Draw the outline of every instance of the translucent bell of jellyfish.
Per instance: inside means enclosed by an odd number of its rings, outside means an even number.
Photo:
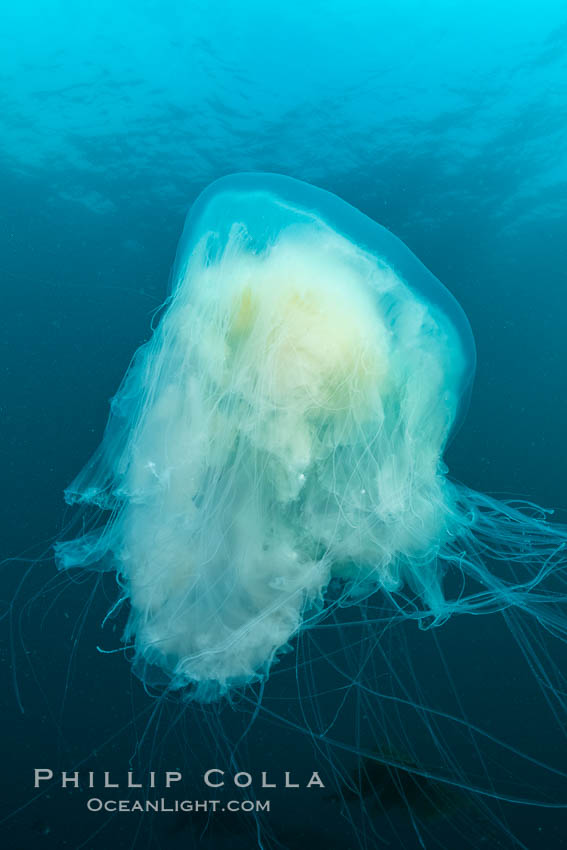
[[[273,663],[307,622],[311,624],[333,605],[357,604],[373,593],[389,593],[401,616],[416,618],[422,626],[439,624],[453,613],[519,607],[552,630],[564,630],[564,619],[543,579],[558,568],[566,531],[548,524],[544,513],[533,506],[501,503],[449,480],[442,455],[455,421],[464,413],[475,365],[474,341],[465,314],[445,288],[395,236],[332,194],[282,175],[241,174],[217,180],[200,195],[189,214],[174,269],[172,291],[153,337],[137,353],[114,400],[103,444],[66,492],[66,501],[94,507],[94,530],[56,547],[60,568],[114,569],[131,614],[123,640],[134,648],[135,669],[146,682],[160,679],[203,703],[267,676]],[[451,570],[459,580],[447,581]]]

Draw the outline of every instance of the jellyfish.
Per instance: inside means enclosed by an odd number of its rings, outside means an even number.
[[[378,595],[390,601],[393,615],[431,629],[459,613],[519,610],[550,632],[564,634],[560,569],[567,533],[534,504],[498,501],[451,479],[442,455],[466,410],[475,368],[475,347],[470,325],[458,302],[395,235],[331,193],[286,176],[256,173],[222,177],[200,194],[189,213],[174,265],[171,291],[151,339],[138,350],[111,405],[110,418],[100,447],[65,493],[66,501],[83,511],[83,534],[56,544],[58,567],[115,571],[119,592],[117,604],[129,604],[129,615],[123,638],[132,653],[134,670],[145,682],[162,685],[200,703],[212,703],[256,683],[263,683],[300,634],[326,618],[333,609],[363,606]]]

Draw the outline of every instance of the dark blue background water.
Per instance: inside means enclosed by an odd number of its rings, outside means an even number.
[[[0,123],[1,389],[2,549],[7,557],[31,548],[34,558],[65,522],[62,491],[99,443],[111,398],[137,346],[149,336],[151,315],[167,294],[168,276],[186,211],[202,187],[223,174],[244,170],[280,171],[331,190],[395,232],[455,294],[469,316],[478,346],[478,372],[468,417],[448,452],[452,475],[483,491],[527,496],[545,506],[566,509],[567,221],[567,13],[562,2],[452,4],[448,2],[323,2],[277,4],[222,2],[71,3],[27,0],[12,8],[3,2],[0,35]],[[128,722],[149,704],[121,655],[101,656],[95,645],[118,646],[118,632],[101,638],[100,625],[114,588],[79,583],[61,594],[41,590],[55,573],[48,559],[35,567],[23,592],[24,601],[39,594],[13,639],[3,630],[1,812],[7,814],[30,801],[32,767],[72,767],[113,737],[99,766],[126,769],[139,729]],[[467,674],[457,686],[467,692],[467,712],[536,756],[566,764],[567,747],[552,724],[543,723],[530,674],[497,625],[475,618],[452,627],[450,664]],[[84,813],[84,799],[57,791],[32,803],[3,826],[5,847],[190,847],[194,832],[183,823],[140,828],[135,816],[107,824]],[[335,811],[335,824],[323,800],[301,797],[303,808],[282,797],[274,828],[288,848],[359,846]],[[530,848],[562,847],[567,817],[562,811],[505,806],[507,822]],[[378,819],[377,829],[395,845],[418,846],[408,818],[397,813],[396,833]],[[8,610],[25,563],[8,563],[1,573],[2,612]],[[251,760],[281,760],[267,729],[258,729]],[[291,736],[286,743],[291,769],[313,763],[304,738]],[[182,763],[191,725],[186,722],[180,740],[163,744],[162,760]],[[454,834],[433,821],[429,846],[456,846]],[[491,825],[479,818],[476,845],[500,846]],[[521,781],[541,790],[544,778],[527,770]],[[16,669],[25,713],[21,715],[10,675]],[[207,846],[229,847],[227,834],[219,828]],[[235,836],[232,846],[251,846],[249,837]],[[556,798],[567,799],[567,788],[555,786]]]

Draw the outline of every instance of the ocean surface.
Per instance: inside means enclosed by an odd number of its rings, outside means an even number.
[[[169,292],[169,275],[187,211],[201,190],[218,177],[240,171],[279,172],[328,189],[395,233],[455,295],[471,322],[479,357],[469,412],[445,455],[452,478],[499,497],[523,497],[554,511],[556,521],[567,521],[567,8],[563,2],[361,2],[173,2],[24,0],[17,4],[0,3],[0,196],[2,556],[0,579],[2,687],[0,846],[7,848],[216,848],[395,848],[522,847],[551,850],[567,844],[567,805],[567,739],[551,693],[561,678],[546,682],[525,644],[513,640],[502,616],[460,617],[426,635],[409,627],[402,641],[425,702],[459,714],[532,761],[487,744],[482,754],[471,755],[466,732],[441,742],[442,766],[398,713],[406,744],[393,731],[394,716],[374,725],[363,749],[429,772],[452,763],[450,797],[422,812],[398,773],[381,772],[367,781],[384,789],[379,807],[364,790],[349,797],[347,780],[360,770],[360,755],[347,749],[335,755],[301,730],[297,708],[286,706],[286,686],[276,683],[268,706],[289,725],[254,717],[245,701],[211,710],[164,704],[144,692],[120,649],[121,617],[100,627],[116,593],[113,575],[63,577],[55,571],[50,548],[70,518],[62,493],[101,441],[111,399],[137,347],[150,338],[153,318]],[[203,800],[202,767],[217,767],[251,723],[237,760],[244,771],[302,775],[320,769],[326,790],[276,791],[265,831],[251,819],[87,813],[85,789],[33,788],[33,769],[115,771],[182,770],[189,779],[184,796]],[[529,637],[558,669],[567,665],[565,645],[535,631]],[[353,703],[335,736],[347,741],[347,726],[361,723]],[[476,795],[458,785],[463,775],[486,790]],[[323,671],[313,693],[332,687]],[[440,641],[446,667],[432,647]]]

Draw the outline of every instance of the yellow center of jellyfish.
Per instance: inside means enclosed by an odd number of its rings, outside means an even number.
[[[329,416],[348,411],[360,416],[373,407],[374,391],[383,381],[386,371],[386,336],[371,299],[361,292],[348,292],[323,280],[305,282],[278,276],[277,281],[270,280],[268,285],[258,286],[248,283],[232,298],[227,333],[228,346],[238,360],[238,368],[253,374],[255,391],[263,398],[287,409],[301,410],[308,416]]]

